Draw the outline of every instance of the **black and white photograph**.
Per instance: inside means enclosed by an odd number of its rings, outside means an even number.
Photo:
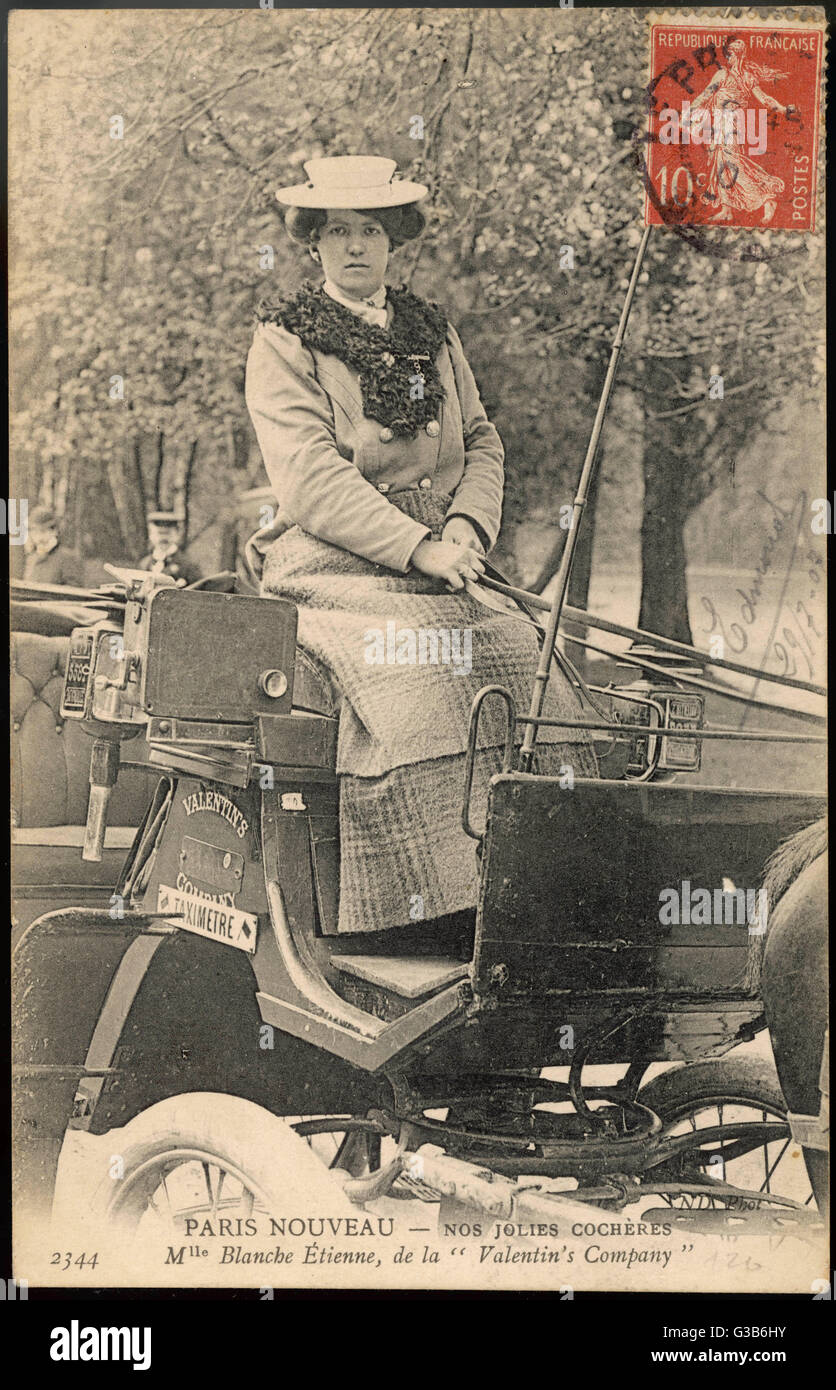
[[[11,475],[4,513],[11,577],[11,722],[13,1297],[35,1290],[244,1290],[267,1302],[291,1290],[584,1295],[783,1295],[829,1300],[825,549],[834,524],[825,471],[825,194],[826,13],[819,7],[288,8],[256,0],[236,8],[13,9],[8,26]],[[676,1326],[652,1344],[656,1360],[786,1361],[775,1310],[760,1333],[683,1346]],[[95,1328],[68,1323],[53,1336],[52,1361],[108,1359]]]

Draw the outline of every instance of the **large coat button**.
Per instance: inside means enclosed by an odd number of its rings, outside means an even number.
[[[394,431],[388,427],[383,427],[379,432],[379,439],[384,442],[390,442],[394,437]]]
[[[428,477],[424,477],[419,482],[419,487],[422,489],[430,489],[432,486],[432,480]]]
[[[377,488],[380,493],[385,494],[390,490],[390,484],[387,482],[381,482],[377,484]]]
[[[440,432],[440,426],[438,420],[430,420],[425,427],[427,435],[431,437],[437,437]]]

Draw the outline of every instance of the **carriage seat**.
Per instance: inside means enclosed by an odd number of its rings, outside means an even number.
[[[64,673],[69,647],[68,637],[13,631],[11,643],[11,735],[12,817],[14,826],[21,831],[38,828],[83,827],[86,822],[91,740],[75,721],[62,719],[60,708]],[[120,776],[112,797],[110,821],[113,826],[137,827],[148,803],[148,775],[128,768]],[[148,761],[143,739],[127,740],[121,750],[123,760],[129,764]]]

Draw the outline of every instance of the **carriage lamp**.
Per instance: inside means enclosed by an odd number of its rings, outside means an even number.
[[[258,688],[271,699],[280,699],[288,689],[288,682],[287,677],[281,669],[270,669],[261,673],[258,679]]]
[[[656,665],[669,668],[670,678],[653,673],[652,678],[642,677],[621,688],[625,695],[635,692],[636,702],[618,699],[615,715],[620,723],[647,725],[648,735],[634,735],[627,771],[629,777],[650,776],[657,772],[697,772],[701,765],[701,740],[687,735],[701,731],[704,721],[704,697],[698,693],[680,688],[676,682],[700,674],[699,670],[673,654],[661,653],[656,648],[635,646],[630,649],[630,654],[645,657]]]
[[[101,862],[110,796],[118,776],[121,741],[137,734],[147,718],[137,701],[138,656],[126,650],[122,626],[109,618],[92,627],[74,629],[71,637],[61,702],[61,713],[64,718],[77,720],[94,739],[90,762],[88,807],[82,857],[87,862]]]
[[[139,658],[137,653],[127,649],[122,625],[106,618],[95,626],[74,629],[71,636],[61,702],[61,717],[79,720],[87,733],[107,736],[112,726],[131,726],[127,732],[138,732],[138,727],[146,722],[146,717],[139,704],[138,693]]]
[[[147,660],[150,599],[159,589],[175,587],[170,577],[106,567],[124,586],[124,610],[119,620],[107,616],[94,625],[74,629],[71,635],[61,702],[61,713],[64,718],[78,720],[86,732],[94,736],[111,737],[114,729],[123,728],[123,737],[135,733],[147,723],[148,713],[144,707],[142,685]]]

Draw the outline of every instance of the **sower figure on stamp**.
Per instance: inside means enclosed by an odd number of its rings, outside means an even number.
[[[289,232],[322,267],[326,278],[279,303],[263,304],[247,366],[246,399],[281,514],[293,524],[266,549],[261,592],[290,599],[298,606],[300,661],[312,662],[329,683],[338,705],[341,857],[339,931],[371,931],[467,913],[476,903],[477,865],[474,847],[460,826],[464,756],[472,698],[487,683],[502,682],[524,708],[538,655],[537,633],[524,618],[481,604],[463,586],[480,574],[499,531],[503,491],[504,446],[484,410],[458,335],[438,306],[384,282],[390,253],[425,228],[418,204],[429,191],[422,185],[394,179],[395,162],[384,158],[344,157],[308,161],[309,183],[279,190]],[[552,728],[541,730],[538,771],[555,773],[568,764],[575,776],[596,776],[595,760],[585,734]],[[504,726],[499,711],[485,711],[477,763],[477,786],[484,802],[488,777],[500,768]],[[579,707],[574,691],[556,672],[546,715],[575,718]]]
[[[785,116],[796,108],[783,105],[774,97],[765,93],[759,85],[776,81],[786,75],[748,59],[744,40],[736,39],[727,45],[728,66],[716,72],[702,93],[690,105],[690,119],[693,139],[699,118],[694,113],[706,112],[711,131],[708,166],[708,184],[702,200],[717,208],[710,222],[730,222],[735,211],[754,212],[763,208],[762,223],[769,223],[775,215],[778,197],[784,190],[784,180],[764,170],[743,151],[751,137],[747,125],[748,113],[752,99],[758,102],[762,111],[766,108]]]

